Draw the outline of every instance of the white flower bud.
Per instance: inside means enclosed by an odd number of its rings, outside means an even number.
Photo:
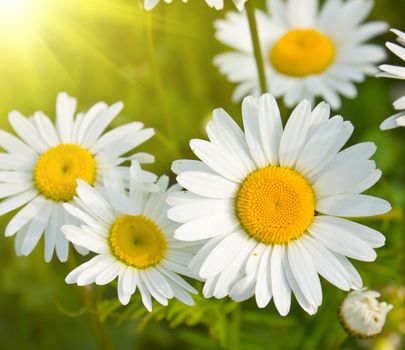
[[[351,335],[358,337],[366,338],[374,336],[381,332],[386,320],[386,316],[393,306],[384,302],[378,302],[381,293],[363,288],[362,289],[349,293],[340,306],[339,314],[342,325]]]

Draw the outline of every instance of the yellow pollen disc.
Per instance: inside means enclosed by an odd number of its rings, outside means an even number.
[[[333,62],[335,55],[335,46],[327,36],[315,30],[300,29],[290,31],[283,35],[273,47],[270,52],[269,58],[272,65],[277,71],[286,75],[300,77],[308,75],[320,73],[327,69]]]
[[[90,152],[78,145],[70,144],[61,144],[50,149],[41,155],[36,164],[34,171],[34,182],[39,192],[49,199],[56,201],[70,201],[76,193],[77,179],[81,179],[92,185],[94,183],[96,174],[96,161]]]
[[[142,215],[130,216],[132,215],[124,215],[116,219],[112,226],[109,238],[112,252],[118,259],[127,265],[140,269],[144,269],[150,266],[156,265],[166,253],[167,245],[167,241],[165,236],[157,224],[148,218]]]
[[[268,167],[257,170],[250,174],[244,181],[241,186],[237,195],[235,204],[236,208],[236,213],[242,226],[246,232],[257,240],[269,245],[284,244],[303,235],[313,220],[315,213],[315,200],[314,193],[311,186],[305,178],[297,172],[289,168],[273,166]]]

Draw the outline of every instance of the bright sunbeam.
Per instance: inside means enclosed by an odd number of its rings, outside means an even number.
[[[16,27],[20,25],[29,20],[35,10],[34,4],[34,0],[0,0],[0,27],[2,30],[8,27]]]

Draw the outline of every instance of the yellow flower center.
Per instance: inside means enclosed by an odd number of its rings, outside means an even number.
[[[121,261],[127,265],[140,269],[144,269],[157,264],[166,253],[167,245],[167,241],[165,236],[157,224],[148,218],[142,215],[130,216],[132,215],[124,215],[116,219],[113,224],[110,233],[109,240],[113,254]]]
[[[70,201],[76,193],[77,179],[81,179],[92,185],[94,183],[96,174],[96,161],[90,152],[78,145],[70,144],[61,144],[50,149],[41,155],[36,164],[34,171],[34,182],[39,192],[49,199],[56,201]]]
[[[241,186],[237,195],[235,204],[236,208],[236,213],[242,226],[246,232],[257,240],[269,245],[284,244],[303,235],[313,220],[315,213],[315,197],[312,188],[306,179],[297,172],[289,168],[273,166],[268,167],[257,170],[250,174],[244,181]]]
[[[295,29],[284,34],[273,47],[270,52],[269,56],[272,66],[278,71],[286,75],[300,77],[320,73],[327,69],[332,63],[335,57],[335,47],[331,40],[323,34],[315,30],[309,29]]]

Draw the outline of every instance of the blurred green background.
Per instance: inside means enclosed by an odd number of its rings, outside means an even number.
[[[64,284],[64,278],[71,267],[54,262],[47,264],[43,261],[43,247],[39,245],[31,256],[17,258],[14,253],[13,240],[0,236],[0,349],[97,349],[88,316],[104,318],[117,349],[309,349],[376,349],[387,350],[404,348],[405,319],[405,246],[402,218],[405,191],[404,130],[380,131],[378,127],[381,121],[393,113],[392,100],[405,93],[405,85],[399,81],[371,78],[358,87],[358,97],[354,100],[345,99],[342,110],[337,112],[353,122],[356,130],[350,142],[373,141],[379,146],[375,159],[385,176],[371,192],[387,199],[393,204],[392,213],[366,223],[386,234],[387,245],[379,250],[376,263],[355,263],[363,277],[365,285],[382,292],[383,298],[394,305],[383,334],[371,340],[356,340],[348,337],[338,323],[337,308],[345,294],[323,280],[324,302],[317,315],[311,317],[305,314],[294,301],[292,311],[287,317],[279,317],[273,305],[258,310],[253,299],[240,305],[226,299],[217,301],[197,298],[195,307],[189,308],[173,301],[167,309],[156,305],[153,313],[147,314],[136,297],[127,307],[119,307],[114,288],[96,289],[96,295],[103,295],[104,301],[93,300],[96,307],[90,310],[84,306],[78,288]],[[140,0],[13,0],[21,3],[20,11],[10,16],[0,12],[0,127],[10,130],[7,118],[8,111],[16,109],[28,115],[40,109],[53,117],[56,94],[65,91],[78,98],[79,110],[85,110],[100,99],[112,103],[121,99],[125,104],[124,113],[115,121],[115,125],[132,120],[139,120],[156,129],[157,135],[141,148],[156,155],[156,163],[147,168],[159,174],[170,173],[170,164],[176,158],[192,157],[188,147],[189,138],[205,137],[203,126],[214,107],[223,107],[240,122],[240,105],[232,104],[230,98],[233,87],[212,65],[213,56],[225,50],[214,38],[212,22],[225,14],[210,9],[202,0],[193,0],[186,4],[176,1],[172,5],[160,4],[150,13],[144,11]],[[371,18],[388,21],[392,27],[405,30],[405,0],[377,0]],[[381,45],[388,40],[394,40],[394,34],[388,33],[376,40]],[[0,226],[3,231],[10,216],[1,218]],[[396,62],[392,55],[387,55],[387,61]]]

